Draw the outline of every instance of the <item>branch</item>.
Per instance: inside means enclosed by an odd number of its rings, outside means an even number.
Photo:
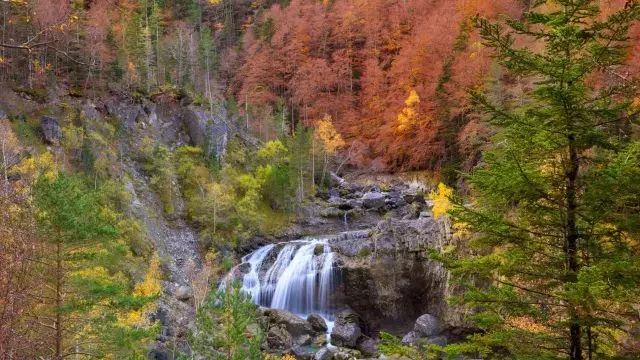
[[[34,48],[40,47],[43,46],[47,46],[48,44],[56,42],[56,40],[50,40],[52,41],[48,41],[29,45],[29,43],[20,44],[20,45],[16,44],[12,44],[0,43],[0,47],[15,49],[27,50],[30,51]]]
[[[85,63],[75,59],[66,52],[59,49],[55,47],[48,45],[46,46],[51,49],[52,49],[58,53],[62,54],[63,55],[68,59],[80,65],[89,65]]]

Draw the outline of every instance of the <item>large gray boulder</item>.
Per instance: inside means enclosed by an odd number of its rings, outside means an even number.
[[[359,322],[359,318],[357,314],[350,310],[344,310],[338,314],[331,335],[331,344],[341,347],[345,347],[355,349],[362,334]]]
[[[313,330],[317,332],[322,333],[326,332],[328,328],[325,320],[320,315],[316,314],[312,314],[307,317],[307,322],[311,325],[312,329]]]
[[[53,144],[59,141],[61,137],[61,131],[60,126],[58,120],[52,117],[48,116],[42,116],[40,123],[43,137],[45,142],[49,144]]]
[[[362,336],[357,344],[357,348],[363,356],[373,358],[378,356],[378,349],[376,341],[366,336]]]
[[[366,192],[361,198],[364,208],[376,210],[385,206],[385,195],[379,192]]]
[[[269,349],[276,349],[285,350],[290,348],[293,344],[293,340],[291,334],[287,330],[280,326],[274,326],[269,329],[266,335],[266,339],[267,343]]]
[[[414,330],[419,336],[424,337],[431,337],[440,334],[442,330],[440,322],[437,318],[429,314],[422,314],[416,321],[414,325]]]
[[[267,309],[264,313],[267,319],[268,326],[271,327],[275,325],[284,328],[292,337],[296,338],[304,334],[309,334],[313,332],[311,326],[308,322],[294,314],[285,310],[277,309]]]
[[[331,336],[331,343],[334,345],[343,347],[356,348],[358,339],[361,337],[362,333],[360,328],[358,324],[352,323],[348,323],[344,324],[337,324],[333,329]]]

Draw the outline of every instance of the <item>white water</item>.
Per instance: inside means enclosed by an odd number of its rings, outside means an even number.
[[[335,284],[334,254],[325,239],[311,239],[291,242],[281,247],[277,247],[271,244],[259,248],[242,259],[243,264],[249,264],[249,271],[242,276],[242,290],[251,295],[252,299],[256,304],[267,307],[286,310],[306,319],[309,314],[319,314],[327,321],[329,335],[335,319],[335,310],[331,300]],[[266,269],[265,261],[275,248],[280,249],[273,264]]]

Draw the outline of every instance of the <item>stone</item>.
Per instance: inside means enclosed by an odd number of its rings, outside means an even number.
[[[282,326],[275,326],[270,328],[266,335],[266,339],[269,349],[278,349],[283,350],[291,348],[293,344],[293,340],[291,334],[285,330]]]
[[[281,326],[294,337],[297,337],[304,334],[308,334],[312,332],[311,326],[308,322],[296,315],[292,313],[285,310],[277,309],[269,309],[265,311],[269,326],[270,325],[279,325]]]
[[[350,310],[344,310],[338,314],[331,335],[331,344],[341,347],[356,348],[358,341],[362,335],[362,331],[359,324],[359,318],[356,313],[349,309]]]
[[[429,314],[422,314],[416,321],[414,326],[414,330],[419,336],[424,337],[431,337],[437,335],[442,331],[441,328],[440,321],[435,317]]]
[[[42,116],[40,123],[43,137],[45,142],[49,144],[53,144],[59,141],[61,137],[61,131],[58,120],[52,117],[46,116]]]
[[[304,335],[301,335],[295,339],[295,343],[298,345],[310,345],[312,342],[312,338],[311,336],[307,334],[302,334]]]
[[[152,349],[149,353],[149,359],[156,360],[168,360],[172,359],[172,356],[171,356],[169,351],[165,349],[161,349],[155,348],[156,349]]]
[[[436,337],[431,337],[427,339],[427,344],[442,346],[443,347],[447,345],[448,343],[447,337],[445,336],[434,336]]]
[[[8,116],[6,112],[0,109],[0,120],[6,119]]]
[[[291,350],[292,355],[298,360],[313,360],[316,353],[313,349],[307,346],[294,346]]]
[[[325,319],[321,316],[317,314],[312,314],[307,317],[307,321],[310,324],[312,329],[317,332],[321,333],[325,333],[326,332],[328,328]]]
[[[362,358],[361,354],[357,350],[340,347],[336,347],[331,349],[330,349],[332,353],[332,359],[335,360],[357,360],[362,359]]]
[[[401,340],[404,345],[416,345],[420,343],[421,339],[419,335],[415,331],[411,331],[405,335]]]
[[[368,337],[362,336],[357,344],[357,348],[363,356],[368,357],[378,357],[378,350],[376,341]]]
[[[336,325],[333,330],[331,336],[331,344],[338,346],[353,348],[357,347],[357,342],[362,334],[360,327],[356,324],[352,323],[347,323],[349,324]]]
[[[379,192],[366,192],[362,197],[363,206],[368,209],[376,210],[385,206],[385,195]]]
[[[347,205],[353,209],[354,208],[360,208],[363,206],[363,202],[361,200],[357,199],[348,199],[346,203]]]
[[[324,347],[317,352],[316,353],[314,357],[314,360],[331,360],[333,359],[333,355],[331,351],[328,348]]]
[[[180,286],[176,289],[175,294],[175,296],[178,300],[183,301],[187,301],[192,298],[191,297],[191,289],[187,286]]]

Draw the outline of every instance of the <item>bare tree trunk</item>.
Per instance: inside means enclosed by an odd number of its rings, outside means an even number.
[[[60,234],[58,232],[58,238],[56,246],[56,287],[55,302],[56,306],[55,311],[56,311],[55,322],[55,360],[63,360],[63,346],[62,342],[63,338],[62,329],[62,316],[61,312],[62,306],[62,274],[63,270],[62,261],[62,254]]]
[[[3,169],[4,183],[4,187],[5,195],[8,195],[8,183],[7,166],[8,168],[7,161],[7,155],[5,151],[5,139],[2,139],[1,148],[1,154],[3,161]]]

